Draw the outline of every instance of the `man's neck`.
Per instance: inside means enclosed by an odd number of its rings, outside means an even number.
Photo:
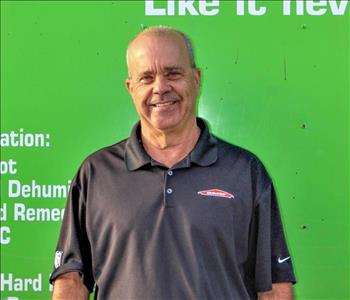
[[[161,163],[170,168],[171,167],[184,158],[191,152],[197,142],[200,135],[200,129],[197,125],[195,119],[194,122],[190,124],[185,128],[180,130],[164,131],[156,131],[150,130],[146,127],[141,125],[142,141],[144,147],[147,153],[155,160]]]

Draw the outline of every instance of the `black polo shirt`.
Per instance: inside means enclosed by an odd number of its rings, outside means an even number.
[[[55,259],[55,269],[50,279],[51,283],[64,272],[75,271],[82,273],[84,282],[91,292],[94,286],[96,299],[257,299],[257,291],[268,291],[274,282],[295,282],[290,256],[286,245],[274,190],[270,178],[260,161],[250,152],[225,142],[210,134],[204,121],[198,118],[197,122],[201,130],[200,138],[190,154],[170,169],[149,157],[140,141],[140,124],[136,124],[132,131],[130,138],[94,153],[85,160],[73,181],[65,213]]]

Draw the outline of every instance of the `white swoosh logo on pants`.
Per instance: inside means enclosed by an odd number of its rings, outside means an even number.
[[[288,260],[289,258],[290,260],[290,256],[287,257],[283,259],[282,260],[279,256],[278,260],[278,263],[282,263]]]

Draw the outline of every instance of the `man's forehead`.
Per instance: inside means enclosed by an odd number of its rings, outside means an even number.
[[[135,39],[130,45],[128,49],[128,62],[141,68],[147,67],[148,63],[147,58],[151,57],[155,59],[161,59],[164,66],[169,67],[180,67],[185,64],[189,63],[188,53],[186,44],[182,36],[176,33],[158,34],[154,34],[142,34]],[[176,61],[174,62],[175,57]]]
[[[141,56],[135,58],[131,60],[131,64],[130,66],[135,74],[141,75],[148,73],[159,73],[157,72],[166,73],[175,70],[183,72],[187,66],[188,62],[184,59],[174,59],[174,57],[163,57],[158,59],[152,60],[145,59]]]

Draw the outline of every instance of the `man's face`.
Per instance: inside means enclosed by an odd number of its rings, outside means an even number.
[[[195,104],[200,82],[200,71],[192,68],[184,40],[179,36],[175,34],[161,36],[152,34],[146,34],[136,39],[129,50],[128,59],[129,74],[131,78],[126,80],[127,88],[133,99],[137,111],[141,120],[142,126],[146,126],[152,130],[164,131],[185,128],[189,121],[193,121],[195,117]]]

